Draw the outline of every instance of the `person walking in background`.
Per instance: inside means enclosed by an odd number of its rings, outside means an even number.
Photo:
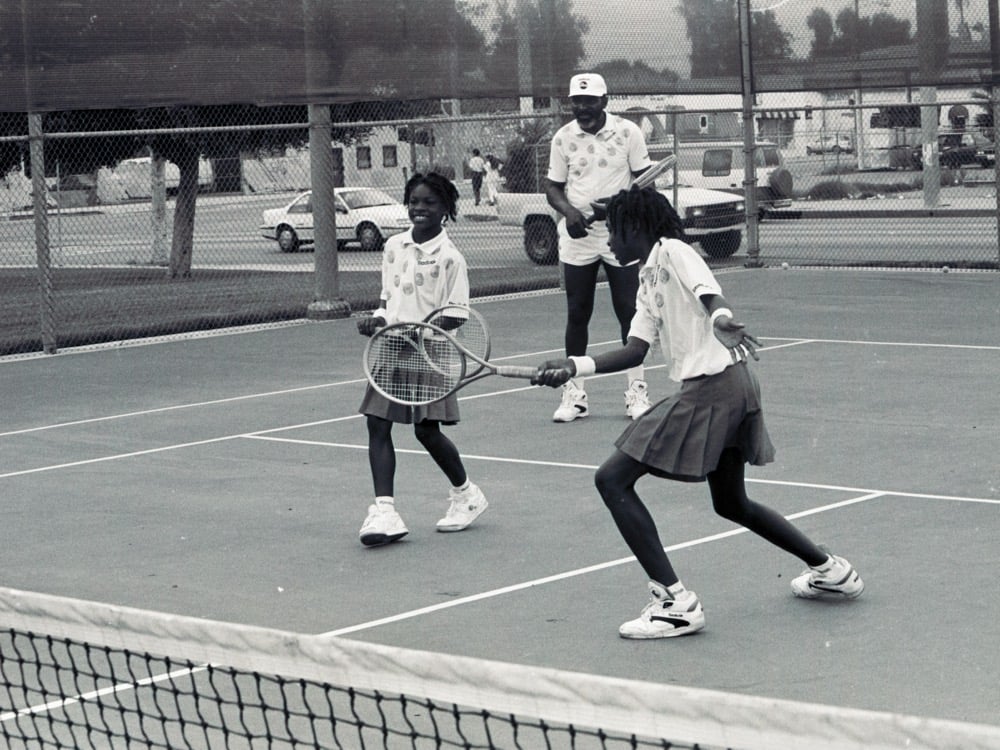
[[[404,201],[413,225],[409,231],[389,237],[383,250],[381,305],[372,315],[358,321],[359,334],[371,337],[378,328],[393,323],[423,321],[434,309],[449,304],[469,306],[469,284],[466,260],[448,236],[443,224],[457,217],[458,190],[450,180],[436,173],[416,174],[407,181],[404,191]],[[376,497],[359,532],[360,542],[367,547],[395,542],[409,532],[395,506],[394,483],[396,459],[391,433],[393,423],[413,424],[415,436],[450,481],[449,508],[436,527],[440,532],[456,532],[467,528],[489,506],[480,488],[470,481],[457,447],[441,431],[441,425],[455,425],[460,419],[457,395],[453,394],[443,400],[419,407],[407,407],[390,401],[369,385],[359,410],[367,419],[369,458]]]
[[[619,531],[649,579],[650,600],[637,619],[623,623],[618,631],[622,638],[649,639],[679,636],[700,631],[706,623],[698,596],[681,582],[666,554],[652,516],[635,491],[637,481],[647,475],[687,482],[707,481],[715,512],[755,533],[806,563],[808,569],[790,581],[793,595],[804,598],[834,597],[852,599],[861,595],[865,585],[850,563],[817,545],[778,512],[746,497],[745,464],[764,465],[774,460],[774,449],[764,423],[758,379],[746,361],[757,358],[758,342],[734,316],[715,277],[697,251],[683,241],[683,224],[666,197],[651,188],[633,187],[614,196],[606,207],[612,251],[622,265],[643,263],[636,311],[624,348],[593,357],[580,356],[545,362],[532,382],[557,388],[575,376],[624,370],[643,361],[651,344],[658,341],[670,367],[670,378],[681,383],[680,390],[657,404],[626,428],[616,442],[616,451],[596,470],[595,484]]]
[[[497,205],[501,182],[500,170],[503,164],[498,158],[491,154],[485,156],[486,170],[484,178],[484,184],[486,195],[486,201],[488,205],[493,206]]]
[[[604,111],[608,101],[606,83],[600,75],[587,73],[572,76],[569,88],[569,97],[574,119],[557,131],[551,143],[546,192],[548,202],[562,217],[558,224],[559,259],[563,266],[567,311],[565,350],[568,356],[585,356],[589,341],[589,325],[593,312],[599,270],[603,265],[609,284],[613,307],[624,343],[635,308],[635,298],[639,283],[637,266],[622,266],[609,250],[607,230],[603,222],[590,223],[591,203],[612,195],[625,188],[652,164],[641,129],[630,121]],[[563,388],[561,401],[552,418],[556,422],[570,422],[590,414],[583,376],[574,376]],[[625,415],[635,420],[651,407],[642,364],[628,369],[625,396]]]
[[[480,206],[483,182],[487,167],[479,149],[472,148],[472,155],[468,163],[468,168],[471,174],[471,181],[474,197],[475,206]]]

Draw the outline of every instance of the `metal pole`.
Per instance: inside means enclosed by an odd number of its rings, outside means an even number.
[[[308,108],[309,116],[309,139],[314,235],[315,292],[313,302],[307,307],[307,318],[317,320],[348,317],[350,313],[350,305],[344,300],[339,298],[339,276],[335,219],[334,166],[332,144],[332,126],[329,106],[309,104]]]
[[[37,113],[29,113],[28,118],[32,180],[33,206],[36,252],[36,263],[38,272],[41,334],[44,353],[53,354],[57,351],[55,327],[52,276],[47,208],[47,188],[45,180],[45,169],[42,115]]]
[[[744,186],[748,252],[748,259],[744,265],[749,268],[763,266],[759,258],[759,235],[756,187],[755,146],[755,125],[753,117],[753,107],[754,101],[750,32],[750,0],[740,0],[739,5],[742,89],[742,107],[744,142]]]
[[[1000,265],[1000,164],[996,159],[996,147],[998,132],[998,123],[1000,123],[1000,91],[998,87],[1000,83],[1000,11],[998,11],[998,0],[988,0],[988,18],[991,58],[991,81],[990,94],[992,109],[994,156],[995,216],[998,239],[998,254],[997,261]]]

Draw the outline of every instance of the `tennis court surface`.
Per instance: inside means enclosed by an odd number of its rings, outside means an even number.
[[[1000,307],[996,273],[865,270],[733,269],[718,273],[727,297],[764,346],[757,368],[777,462],[748,470],[750,493],[856,564],[868,587],[860,600],[833,603],[797,600],[787,585],[802,563],[713,514],[706,487],[646,478],[639,484],[683,581],[704,601],[708,628],[693,637],[640,643],[618,639],[617,625],[636,616],[646,599],[645,581],[593,488],[593,474],[625,425],[622,374],[588,379],[591,417],[568,425],[549,421],[560,394],[515,380],[487,378],[462,391],[462,423],[448,431],[491,506],[462,534],[435,534],[434,525],[447,506],[447,483],[405,425],[395,427],[397,505],[411,533],[393,546],[364,549],[356,538],[372,494],[360,400],[362,339],[353,320],[293,324],[1,360],[0,495],[4,505],[0,592],[0,735],[9,747],[479,747],[928,748],[1000,748],[1000,609],[995,574],[1000,565],[1000,396]],[[558,291],[473,301],[492,327],[494,360],[529,366],[561,354],[565,303]],[[601,290],[591,331],[592,352],[615,346],[615,326],[606,290]],[[653,399],[671,389],[658,350],[646,364]]]

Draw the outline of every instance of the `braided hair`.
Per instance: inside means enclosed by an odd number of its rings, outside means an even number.
[[[634,185],[628,189],[624,189],[611,198],[607,206],[607,222],[611,233],[617,227],[629,224],[639,229],[648,231],[651,236],[681,239],[686,239],[682,220],[668,199],[653,187],[640,188]]]
[[[412,190],[420,185],[426,185],[431,191],[435,193],[445,206],[448,218],[455,222],[457,215],[457,205],[459,197],[459,191],[450,180],[435,172],[429,172],[425,174],[415,173],[407,182],[404,189],[403,205],[408,205]]]

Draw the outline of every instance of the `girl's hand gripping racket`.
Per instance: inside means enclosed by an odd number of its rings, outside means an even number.
[[[438,317],[452,330],[427,322],[393,324],[380,329],[368,340],[363,356],[363,366],[366,377],[374,389],[390,400],[408,406],[420,406],[444,399],[470,383],[490,375],[530,379],[536,375],[536,368],[525,366],[502,366],[491,364],[487,359],[490,348],[488,330],[481,316],[468,308],[455,307]],[[470,344],[470,349],[460,343],[460,336]],[[474,348],[487,355],[482,356]]]

